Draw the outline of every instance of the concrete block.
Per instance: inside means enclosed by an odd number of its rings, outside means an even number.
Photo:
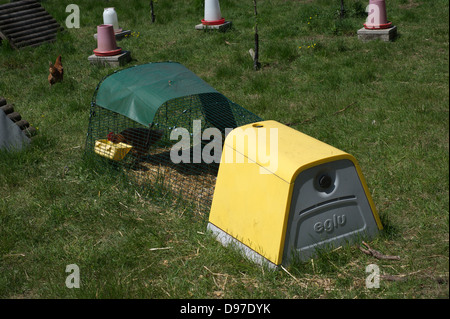
[[[363,41],[364,42],[370,41],[373,40],[380,39],[386,42],[391,41],[396,37],[397,33],[397,27],[395,26],[390,27],[392,28],[382,29],[368,29],[362,28],[357,31],[358,37],[358,39]]]
[[[88,60],[93,64],[107,66],[105,65],[113,66],[115,67],[124,65],[130,61],[131,61],[131,52],[129,51],[122,51],[120,54],[112,56],[97,56],[94,54],[88,57]]]
[[[227,30],[231,27],[232,23],[231,21],[225,21],[225,23],[218,25],[205,25],[201,24],[201,23],[195,26],[195,29],[198,30],[218,30],[223,32]]]

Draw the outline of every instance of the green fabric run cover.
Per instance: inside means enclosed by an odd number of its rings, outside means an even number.
[[[171,62],[159,62],[140,65],[125,69],[107,76],[98,86],[95,98],[95,104],[104,108],[115,112],[125,116],[148,127],[153,121],[155,115],[161,105],[172,99],[196,94],[209,93],[218,93],[217,91],[191,71],[179,63]]]

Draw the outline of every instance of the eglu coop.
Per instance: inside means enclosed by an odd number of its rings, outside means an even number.
[[[382,225],[361,170],[357,161],[352,155],[313,138],[278,122],[269,120],[246,125],[229,133],[226,138],[209,218],[208,228],[224,246],[233,245],[250,259],[273,268],[290,263],[294,260],[306,260],[316,254],[318,250],[324,250],[373,237],[382,229]],[[253,136],[255,141],[265,141],[261,143],[241,143],[244,135]],[[269,160],[260,154],[267,154],[268,144],[272,145],[275,140],[278,147],[270,150]],[[240,162],[225,160],[239,155],[247,159]],[[268,135],[276,134],[276,138],[267,143]]]
[[[202,210],[209,210],[211,203],[219,164],[218,161],[205,160],[197,152],[219,152],[216,156],[220,159],[221,150],[205,148],[210,142],[211,136],[198,136],[210,127],[221,133],[222,143],[227,129],[232,129],[250,123],[261,121],[259,117],[233,102],[217,91],[181,64],[173,62],[161,62],[135,66],[110,74],[99,83],[92,98],[86,145],[86,152],[119,168],[136,183],[143,186],[157,186],[169,191],[183,199],[193,202]],[[181,142],[183,135],[176,132],[188,132],[189,143],[184,142],[175,155],[188,154],[189,158],[184,157],[182,162],[175,163],[171,155],[174,145]]]
[[[361,238],[375,236],[382,226],[358,163],[353,156],[275,121],[265,121],[226,98],[182,65],[170,62],[139,65],[112,74],[103,79],[97,87],[92,100],[86,150],[96,158],[115,166],[139,185],[160,187],[183,199],[195,203],[202,212],[210,210],[208,228],[224,246],[233,244],[252,260],[274,267],[289,263],[297,258],[306,259],[314,255],[317,250],[357,241]],[[211,147],[212,141],[218,140],[216,147]],[[269,162],[265,158],[269,149]]]

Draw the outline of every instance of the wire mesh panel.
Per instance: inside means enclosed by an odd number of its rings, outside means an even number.
[[[99,160],[104,160],[122,169],[129,178],[139,185],[144,186],[161,187],[186,200],[194,202],[201,210],[209,210],[211,203],[219,165],[218,161],[205,161],[201,155],[206,146],[211,142],[210,136],[202,136],[202,132],[209,128],[213,128],[220,133],[221,138],[219,142],[222,147],[227,131],[246,124],[261,121],[259,117],[231,101],[221,94],[214,92],[210,92],[179,97],[166,101],[157,109],[152,122],[145,126],[123,115],[96,104],[95,93],[91,107],[89,125],[86,146],[86,154],[93,154]],[[175,133],[181,130],[188,132],[189,144],[182,149],[173,150],[183,137]],[[180,152],[185,152],[189,156],[182,161],[174,161],[172,157]],[[214,154],[219,160],[221,154]]]

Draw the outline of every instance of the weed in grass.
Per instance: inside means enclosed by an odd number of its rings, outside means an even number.
[[[305,44],[298,47],[300,49],[308,50],[312,50],[316,48],[317,43],[312,43],[308,45]]]

